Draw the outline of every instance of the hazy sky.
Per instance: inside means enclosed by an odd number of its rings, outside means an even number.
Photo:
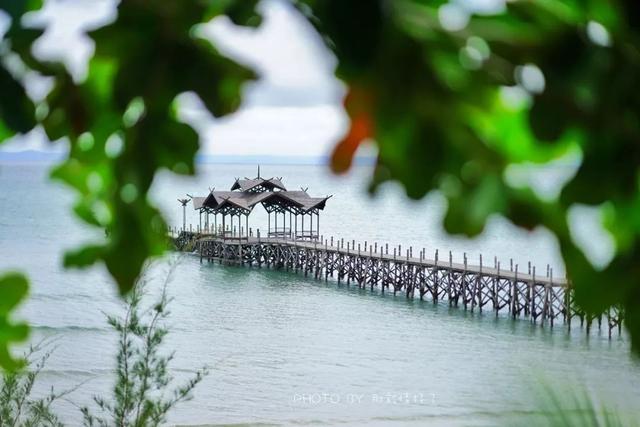
[[[182,96],[181,101],[183,118],[196,127],[203,137],[202,154],[246,154],[257,155],[282,152],[292,155],[312,155],[327,154],[346,129],[347,120],[341,105],[344,88],[333,76],[335,60],[303,18],[284,0],[263,0],[260,7],[264,20],[259,29],[237,27],[225,19],[218,19],[203,28],[203,33],[214,40],[222,51],[235,59],[252,67],[260,74],[260,81],[246,86],[244,105],[237,114],[216,120],[202,108],[198,99],[192,96]],[[110,0],[48,0],[43,11],[29,18],[33,22],[47,25],[45,35],[34,45],[35,53],[42,58],[62,60],[77,80],[82,78],[93,49],[92,41],[82,34],[83,30],[95,27],[115,16],[115,2]],[[3,146],[5,150],[39,149],[45,147],[41,131],[24,138],[18,138]],[[37,97],[46,86],[34,80],[29,89]],[[0,18],[0,34],[3,26]]]

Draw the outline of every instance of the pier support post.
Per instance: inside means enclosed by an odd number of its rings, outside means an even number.
[[[425,247],[419,250],[419,255],[414,255],[410,245],[402,254],[400,245],[393,247],[393,258],[388,253],[388,244],[381,245],[378,253],[378,243],[364,241],[364,253],[360,243],[356,245],[355,240],[348,241],[345,250],[344,239],[338,240],[334,248],[334,236],[329,237],[319,236],[320,240],[307,241],[308,233],[303,241],[270,239],[262,241],[260,229],[255,229],[256,239],[252,239],[254,230],[248,227],[248,214],[238,214],[238,227],[242,230],[242,215],[245,215],[246,229],[238,234],[242,239],[211,238],[197,240],[196,244],[201,264],[205,258],[210,262],[218,260],[222,263],[249,266],[255,264],[289,268],[303,269],[306,277],[311,271],[318,281],[324,273],[325,282],[336,271],[338,284],[342,283],[345,276],[347,285],[356,280],[361,290],[368,286],[372,292],[379,284],[382,295],[391,285],[395,294],[403,290],[407,298],[414,298],[417,287],[421,298],[431,293],[434,304],[438,302],[441,296],[448,299],[450,305],[458,305],[461,297],[465,309],[474,310],[477,303],[480,310],[491,301],[496,317],[501,310],[507,308],[512,318],[528,314],[535,324],[540,317],[542,327],[548,321],[553,328],[556,318],[562,315],[570,331],[574,313],[586,321],[587,333],[596,320],[600,329],[603,316],[591,316],[579,311],[572,311],[572,289],[570,283],[555,283],[552,268],[547,264],[546,276],[538,280],[536,276],[536,267],[529,262],[528,267],[531,274],[521,277],[518,264],[514,265],[513,258],[509,259],[509,270],[503,272],[501,263],[494,255],[494,268],[485,268],[483,255],[479,253],[479,267],[469,265],[467,253],[463,253],[463,265],[453,265],[452,251],[449,251],[449,262],[440,263],[438,249],[434,251],[433,261],[427,259]],[[623,313],[615,309],[605,314],[610,334],[615,327],[621,328]],[[223,214],[223,229],[227,230],[226,218]],[[232,232],[236,235],[232,214]],[[185,238],[197,237],[185,233]],[[197,230],[203,230],[200,223]],[[290,235],[284,226],[285,234]]]
[[[495,311],[496,317],[498,317],[499,305],[499,300],[498,296],[500,279],[500,262],[496,260],[497,270],[497,277],[494,277],[493,282],[493,303]],[[495,262],[495,257],[494,260]]]
[[[517,314],[518,302],[518,265],[516,264],[515,268],[514,279],[512,283],[511,309],[511,313],[513,318],[515,319]]]
[[[532,282],[530,282],[529,291],[530,296],[529,297],[531,319],[535,323],[537,316],[536,310],[535,307],[535,297],[536,275],[536,268],[537,267],[533,266],[533,274],[532,278],[533,278]]]
[[[466,253],[463,253],[463,257],[464,267],[462,278],[462,298],[464,309],[467,310],[467,258]]]

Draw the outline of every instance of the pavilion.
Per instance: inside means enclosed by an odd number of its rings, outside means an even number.
[[[233,238],[249,238],[249,216],[257,205],[262,205],[268,214],[268,232],[266,237],[272,237],[290,239],[315,240],[319,239],[319,216],[320,210],[324,210],[326,202],[331,196],[321,197],[312,197],[307,193],[307,189],[302,189],[298,191],[289,191],[284,185],[281,178],[262,178],[258,167],[258,177],[251,179],[247,178],[235,180],[229,191],[217,191],[213,188],[206,197],[192,197],[194,209],[199,211],[200,229],[215,234]],[[210,214],[214,217],[213,229],[210,226]],[[305,218],[307,218],[307,226],[305,229]],[[221,220],[219,225],[218,219],[219,215]],[[203,214],[205,223],[203,228]]]

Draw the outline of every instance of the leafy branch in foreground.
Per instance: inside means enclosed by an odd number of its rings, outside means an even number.
[[[44,32],[42,28],[27,27],[24,17],[41,9],[43,0],[0,0],[0,144],[18,134],[27,134],[39,124],[52,142],[65,138],[70,144],[69,158],[52,171],[51,177],[63,182],[76,191],[78,197],[74,207],[75,214],[88,224],[108,230],[108,238],[69,252],[64,259],[65,267],[84,267],[103,262],[123,295],[130,291],[148,258],[162,254],[166,247],[166,225],[160,212],[146,196],[156,173],[163,167],[179,174],[194,174],[194,157],[199,145],[199,137],[193,128],[178,119],[176,101],[180,94],[191,92],[198,96],[212,115],[219,117],[235,111],[240,106],[242,84],[257,77],[254,72],[229,59],[196,29],[216,17],[227,17],[236,25],[257,26],[261,20],[256,11],[257,0],[199,1],[131,0],[118,2],[115,21],[87,34],[95,43],[95,51],[86,78],[73,78],[61,63],[42,61],[34,55],[33,44]],[[6,344],[27,338],[26,324],[20,331],[4,321],[4,311],[0,316],[0,366],[12,369],[18,365],[10,356]],[[45,99],[37,99],[28,91],[27,80],[45,76],[53,85]],[[0,302],[5,298],[5,288],[0,286]],[[4,32],[5,18],[8,18],[9,28]]]
[[[638,426],[637,410],[633,409],[631,413],[598,401],[594,396],[593,392],[587,389],[585,385],[566,387],[551,386],[547,383],[540,382],[538,386],[532,389],[537,390],[534,400],[538,402],[538,411],[537,413],[547,426],[558,427],[607,427]]]
[[[350,131],[334,151],[333,170],[346,171],[361,141],[373,139],[380,150],[371,188],[389,180],[398,180],[413,199],[437,190],[447,198],[446,231],[456,234],[478,236],[491,216],[502,215],[526,230],[546,226],[557,238],[580,307],[596,315],[617,304],[624,307],[634,350],[640,355],[640,144],[640,1],[564,0],[495,2],[498,7],[489,11],[472,10],[478,2],[406,0],[294,0],[290,1],[312,23],[337,57],[336,75],[349,86],[345,106],[351,120]],[[103,262],[124,295],[131,289],[146,260],[163,252],[165,224],[161,214],[146,196],[157,171],[164,168],[183,174],[192,174],[200,136],[175,113],[178,96],[188,91],[197,95],[211,114],[217,117],[232,113],[240,106],[243,84],[257,78],[254,72],[228,58],[198,28],[216,17],[226,17],[238,25],[258,26],[257,0],[200,1],[130,0],[119,2],[116,21],[85,34],[96,43],[86,79],[73,79],[61,65],[39,62],[30,49],[42,31],[24,27],[22,15],[42,6],[39,0],[0,0],[0,7],[12,20],[0,46],[0,142],[41,124],[50,140],[69,139],[70,157],[53,171],[52,177],[66,183],[79,194],[74,212],[87,224],[110,229],[108,239],[66,254],[65,266],[81,267]],[[600,212],[615,244],[615,254],[610,264],[599,270],[591,264],[573,237],[569,218],[572,208],[587,204]],[[553,200],[542,199],[528,186],[518,186],[507,179],[509,168],[530,162],[541,163],[573,156],[579,158],[576,173]],[[32,72],[51,77],[54,86],[44,101],[34,102],[26,92],[25,77]],[[21,61],[23,67],[7,66]]]
[[[379,148],[378,163],[372,179],[372,190],[389,179],[401,182],[410,198],[418,198],[437,190],[448,200],[444,226],[448,233],[478,236],[491,216],[501,215],[527,230],[544,226],[556,236],[579,306],[594,316],[605,312],[610,306],[625,306],[625,325],[631,334],[633,350],[640,354],[640,129],[640,3],[636,0],[605,1],[593,0],[508,1],[495,3],[492,10],[479,10],[478,2],[399,0],[346,1],[340,0],[295,0],[296,5],[316,27],[339,60],[336,73],[350,88],[344,104],[351,119],[350,131],[334,151],[332,166],[336,172],[347,170],[360,143],[371,138]],[[602,215],[602,224],[616,244],[610,264],[596,268],[576,242],[570,219],[572,209],[587,204]],[[574,159],[576,171],[556,197],[542,198],[527,185],[512,183],[508,178],[510,167],[531,163],[545,164],[558,159]]]
[[[206,367],[199,370],[184,384],[175,388],[166,395],[173,379],[169,372],[168,367],[174,355],[162,355],[161,350],[162,343],[168,332],[165,322],[170,313],[167,308],[170,301],[165,290],[172,274],[168,273],[159,300],[149,307],[143,308],[142,302],[147,284],[147,277],[142,277],[127,298],[127,307],[123,317],[107,316],[108,323],[119,334],[116,375],[116,383],[110,397],[98,396],[93,398],[102,415],[97,415],[88,407],[81,408],[85,426],[156,426],[165,422],[168,412],[179,403],[191,399],[191,392],[207,373]]]
[[[43,398],[33,399],[32,394],[35,383],[51,354],[51,351],[47,351],[34,361],[35,356],[41,351],[42,345],[30,346],[24,358],[26,366],[22,369],[3,373],[0,394],[0,426],[23,427],[39,426],[58,427],[63,425],[53,411],[51,407],[54,402],[62,398],[75,389],[68,390],[57,394],[53,388]]]

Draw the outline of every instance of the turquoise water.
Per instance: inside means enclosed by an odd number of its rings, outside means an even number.
[[[211,366],[211,373],[197,389],[193,400],[179,407],[171,416],[171,423],[194,425],[244,424],[287,425],[486,425],[542,422],[532,414],[540,406],[534,392],[542,381],[565,393],[586,388],[598,399],[629,412],[639,400],[640,368],[629,356],[626,336],[607,339],[606,330],[587,337],[578,327],[569,334],[561,327],[550,329],[489,314],[473,314],[446,306],[364,291],[278,271],[200,264],[196,257],[169,257],[178,264],[169,291],[174,297],[167,349],[176,349],[175,377],[182,380],[201,365]],[[115,338],[106,325],[103,313],[119,312],[120,306],[113,286],[101,267],[83,271],[63,271],[60,266],[61,250],[102,236],[80,225],[68,212],[74,194],[46,181],[46,167],[39,165],[4,165],[0,167],[0,269],[15,268],[28,272],[33,282],[32,297],[20,312],[35,328],[35,338],[53,337],[56,347],[38,386],[39,393],[53,385],[60,390],[83,383],[69,398],[79,405],[90,403],[91,396],[111,387]],[[466,251],[471,260],[482,252],[487,260],[497,256],[507,266],[510,258],[524,266],[531,259],[542,272],[548,262],[557,271],[562,271],[555,242],[546,231],[522,232],[494,218],[483,237],[472,241],[449,237],[438,227],[445,203],[436,196],[421,202],[407,202],[396,187],[387,186],[376,201],[364,195],[366,169],[359,169],[346,178],[330,177],[322,167],[262,166],[262,175],[279,175],[290,188],[308,187],[311,194],[334,194],[320,220],[321,234],[407,246],[453,252],[456,260]],[[197,179],[177,179],[164,174],[154,185],[153,194],[176,226],[181,221],[181,208],[175,200],[184,193],[201,194],[210,186],[226,189],[235,177],[255,176],[254,166],[219,165],[206,167]],[[73,404],[61,401],[56,410],[72,425],[79,422],[79,412]],[[261,213],[252,219],[251,227],[260,226],[267,216]],[[155,277],[167,268],[165,260],[154,268]],[[190,211],[190,220],[195,226],[198,217]]]

